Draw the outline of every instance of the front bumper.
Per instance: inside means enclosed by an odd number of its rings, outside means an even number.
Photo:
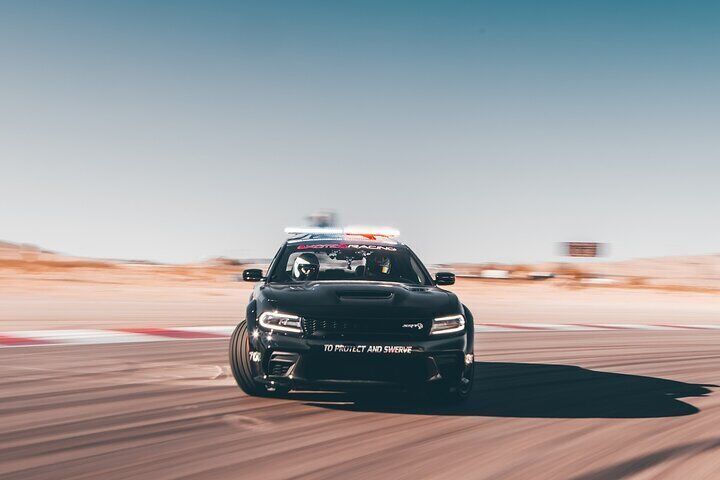
[[[400,341],[396,340],[383,341],[367,339],[359,340],[305,338],[279,333],[270,333],[257,330],[251,337],[251,367],[254,380],[271,388],[314,390],[347,390],[366,387],[399,388],[406,389],[425,384],[445,383],[452,386],[458,383],[472,362],[465,335]]]

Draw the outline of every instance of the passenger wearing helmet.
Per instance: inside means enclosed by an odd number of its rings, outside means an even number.
[[[391,272],[392,265],[389,257],[381,254],[373,254],[367,258],[366,265],[367,270],[371,276],[380,277],[389,277]]]
[[[319,262],[317,256],[312,253],[303,253],[297,257],[293,263],[292,274],[293,279],[297,281],[309,281],[317,279],[319,271]]]

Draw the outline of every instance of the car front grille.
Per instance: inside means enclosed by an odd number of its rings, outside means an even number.
[[[380,336],[390,338],[416,338],[426,336],[430,327],[430,321],[426,319],[411,318],[407,319],[397,318],[347,319],[335,319],[303,318],[303,327],[305,335],[319,337]]]
[[[398,383],[415,383],[423,381],[427,378],[426,358],[395,358],[391,356],[373,357],[334,355],[321,355],[323,356],[311,355],[305,357],[304,366],[304,375],[313,380],[339,380],[376,381]]]

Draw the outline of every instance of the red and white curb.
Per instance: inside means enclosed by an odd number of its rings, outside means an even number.
[[[202,327],[151,328],[85,329],[45,330],[0,332],[0,348],[9,347],[75,345],[135,343],[180,340],[202,340],[227,339],[232,333],[235,326],[206,326]],[[629,331],[720,331],[720,324],[673,325],[667,324],[565,324],[523,323],[503,324],[486,323],[474,326],[476,333],[502,332],[546,332]]]
[[[24,331],[0,332],[0,348],[7,347],[65,345],[134,343],[179,340],[199,340],[222,339],[230,337],[235,326],[208,326],[206,327],[150,328],[89,329],[46,330]]]

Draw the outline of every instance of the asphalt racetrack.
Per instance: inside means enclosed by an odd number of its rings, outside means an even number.
[[[400,395],[354,397],[339,393],[292,392],[287,399],[250,398],[241,393],[228,372],[226,339],[132,344],[8,348],[0,350],[0,479],[220,479],[343,478],[524,479],[720,478],[720,403],[715,384],[720,384],[720,332],[612,331],[604,332],[529,332],[476,334],[476,388],[472,400],[458,407],[414,406],[413,399]]]

